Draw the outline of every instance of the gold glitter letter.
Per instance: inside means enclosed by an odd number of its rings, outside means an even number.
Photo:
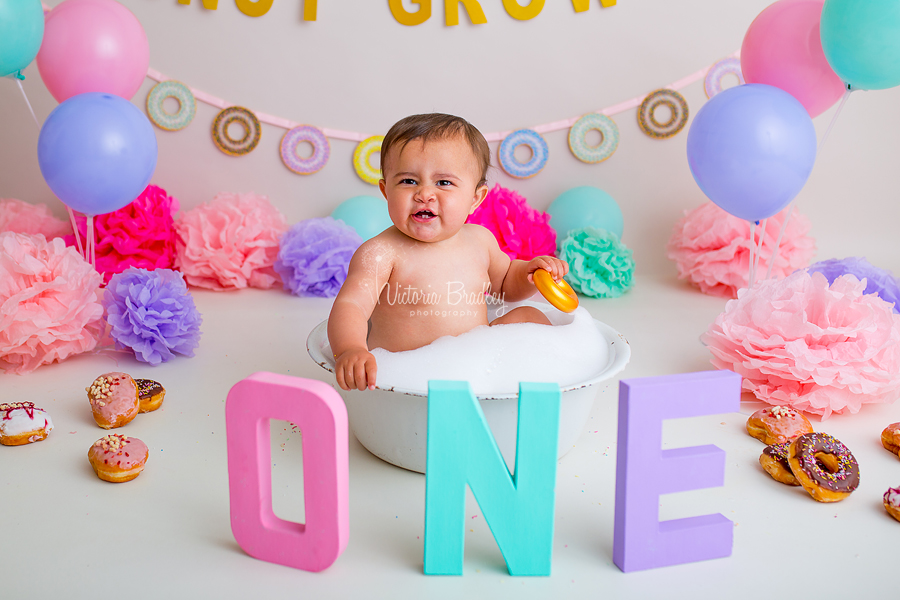
[[[483,24],[488,22],[481,7],[477,0],[445,0],[445,22],[447,26],[454,26],[459,24],[459,4],[463,4],[464,8],[468,14],[472,24]]]
[[[518,20],[530,20],[540,13],[544,5],[544,0],[533,0],[526,6],[522,6],[518,4],[517,0],[503,0],[504,7],[509,15]]]
[[[267,13],[272,6],[273,0],[235,0],[238,9],[243,13],[252,17],[259,17]]]
[[[389,0],[389,6],[393,16],[399,23],[409,26],[419,25],[429,19],[431,15],[431,0],[413,0],[413,4],[417,4],[421,7],[417,12],[413,13],[407,12],[403,6],[401,0]]]

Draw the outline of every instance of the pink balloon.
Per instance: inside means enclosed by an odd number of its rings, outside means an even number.
[[[741,69],[746,82],[766,84],[781,88],[794,96],[807,110],[811,117],[816,117],[834,104],[844,94],[844,85],[828,64],[823,51],[819,35],[820,19],[824,0],[780,0],[762,11],[752,23],[745,34],[741,50]]]
[[[78,94],[90,92],[110,93],[130,100],[138,90],[144,80],[149,64],[149,44],[142,26],[132,12],[114,0],[65,0],[47,13],[43,41],[37,57],[38,70],[47,88],[59,103]]]

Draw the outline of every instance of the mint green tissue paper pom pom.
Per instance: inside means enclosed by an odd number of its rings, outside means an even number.
[[[610,298],[620,296],[633,287],[633,278],[635,265],[631,250],[621,243],[617,235],[602,229],[591,227],[571,230],[561,245],[559,257],[568,262],[570,269],[565,278],[575,290],[585,295],[598,298]]]

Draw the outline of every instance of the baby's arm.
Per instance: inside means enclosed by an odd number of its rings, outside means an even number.
[[[335,373],[338,385],[343,389],[374,389],[376,380],[377,368],[376,362],[367,345],[368,321],[375,307],[382,288],[387,283],[392,267],[389,260],[381,260],[382,256],[389,256],[391,252],[378,252],[377,244],[382,243],[373,239],[363,245],[355,252],[348,269],[348,276],[336,298],[328,320],[328,339],[336,360]],[[380,258],[376,262],[375,253]]]
[[[482,238],[487,245],[490,257],[489,275],[494,295],[501,295],[504,300],[512,302],[526,299],[534,295],[533,273],[538,269],[546,269],[557,282],[568,272],[568,263],[562,260],[551,256],[542,256],[536,257],[529,261],[517,260],[511,260],[499,247],[493,234],[486,230],[487,236]]]

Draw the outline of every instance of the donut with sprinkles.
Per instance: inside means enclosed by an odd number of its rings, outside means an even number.
[[[610,117],[597,113],[590,113],[581,117],[569,130],[568,141],[569,147],[574,156],[583,162],[593,164],[605,161],[615,152],[619,143],[619,133],[617,125]],[[591,129],[600,132],[601,140],[597,146],[591,146],[586,141],[585,136]]]
[[[520,129],[510,134],[501,142],[498,153],[501,168],[512,177],[523,179],[532,177],[541,171],[547,163],[549,151],[547,143],[541,135],[532,129]],[[523,145],[531,149],[532,157],[524,163],[517,160],[515,156],[515,150]]]
[[[217,115],[212,126],[212,134],[215,145],[224,153],[234,156],[241,156],[252,152],[259,143],[261,135],[261,128],[260,123],[254,113],[244,107],[233,106],[220,111]],[[234,123],[240,124],[244,130],[244,135],[239,140],[230,136],[229,126]]]
[[[372,166],[371,161],[372,155],[380,151],[384,136],[382,135],[374,135],[360,142],[354,152],[353,160],[355,169],[358,176],[364,181],[372,185],[377,185],[381,179],[382,175],[380,168],[377,169]]]
[[[859,466],[854,456],[845,445],[829,434],[821,433],[809,433],[796,438],[791,444],[789,450],[789,463],[791,470],[800,484],[817,502],[836,502],[845,498],[859,486]]]
[[[647,96],[642,102],[638,111],[638,120],[641,130],[650,137],[663,139],[673,136],[683,129],[687,123],[689,115],[687,102],[681,94],[673,90],[663,88],[655,91]],[[667,122],[661,122],[656,118],[655,113],[658,108],[663,106],[669,108],[670,116]]]
[[[146,104],[148,115],[151,121],[162,129],[169,131],[178,131],[190,124],[196,115],[196,100],[190,89],[182,83],[174,80],[168,80],[155,85],[148,94]],[[165,110],[164,103],[169,97],[178,101],[179,107],[175,113],[170,113]]]
[[[722,83],[723,79],[727,76],[732,75],[736,76],[739,85],[743,85],[745,82],[741,69],[740,61],[738,58],[730,57],[719,61],[712,66],[708,71],[704,80],[704,89],[707,96],[710,99],[723,90]]]
[[[311,125],[300,125],[285,133],[282,139],[280,147],[280,153],[282,160],[286,167],[297,174],[306,175],[316,173],[324,167],[330,156],[330,145],[327,138],[321,130]],[[297,152],[299,145],[305,142],[313,146],[313,154],[307,158],[301,158]]]

